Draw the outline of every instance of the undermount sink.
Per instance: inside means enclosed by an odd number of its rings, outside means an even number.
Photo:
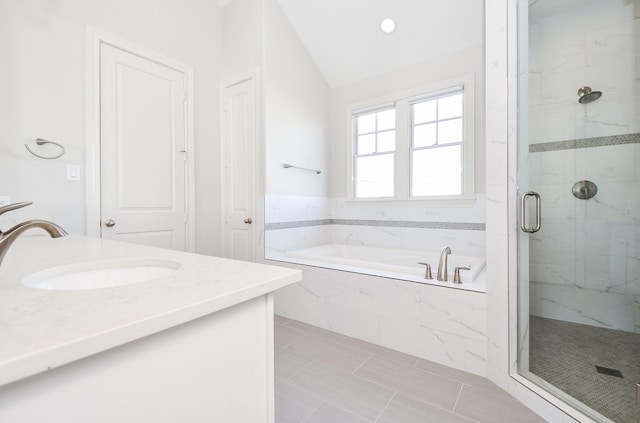
[[[121,260],[110,260],[82,263],[51,268],[28,275],[20,282],[28,287],[47,290],[83,290],[109,288],[150,281],[171,275],[180,268],[180,264],[169,260],[147,259],[125,259]]]

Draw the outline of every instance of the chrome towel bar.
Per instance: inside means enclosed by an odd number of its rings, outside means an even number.
[[[316,174],[320,174],[323,173],[319,170],[312,169],[308,168],[300,167],[285,163],[283,166],[285,168],[294,168],[308,171],[315,172]]]

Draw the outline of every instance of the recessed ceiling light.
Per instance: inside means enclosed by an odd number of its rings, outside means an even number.
[[[391,34],[395,29],[396,24],[394,20],[389,18],[386,18],[381,21],[380,26],[381,30],[385,33],[387,34]]]

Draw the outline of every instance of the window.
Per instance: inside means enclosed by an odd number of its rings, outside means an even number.
[[[394,197],[394,186],[395,130],[396,117],[394,108],[387,108],[382,110],[361,114],[354,117],[355,123],[355,140],[356,150],[355,154],[356,198]]]
[[[449,196],[462,194],[462,154],[464,129],[463,124],[463,93],[461,88],[452,93],[438,96],[410,104],[411,110],[411,196]]]
[[[441,84],[433,89],[396,96],[367,104],[363,107],[350,109],[349,116],[352,138],[349,154],[351,158],[351,198],[366,200],[379,199],[396,200],[467,198],[473,196],[473,76],[453,82]]]

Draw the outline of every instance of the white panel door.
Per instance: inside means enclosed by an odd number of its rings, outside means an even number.
[[[255,183],[256,167],[254,86],[253,78],[224,88],[224,118],[223,127],[224,158],[225,234],[225,257],[248,261],[255,261],[255,231],[253,221],[255,217]]]
[[[101,160],[101,237],[171,249],[186,250],[186,196],[185,192],[186,128],[185,108],[186,90],[184,73],[162,64],[102,43],[100,52]]]

